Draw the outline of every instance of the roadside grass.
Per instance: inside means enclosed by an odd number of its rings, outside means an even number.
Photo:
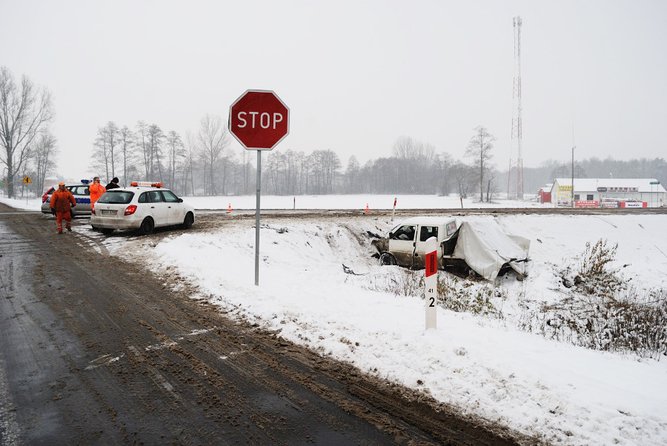
[[[582,254],[572,259],[565,259],[562,266],[554,265],[554,273],[560,286],[559,298],[555,301],[546,302],[511,293],[507,287],[471,277],[464,278],[445,272],[439,273],[438,284],[439,305],[451,311],[468,313],[482,317],[504,320],[522,330],[540,335],[547,338],[595,350],[619,352],[631,352],[640,356],[657,359],[667,355],[667,290],[661,289],[642,291],[631,285],[622,273],[624,266],[615,267],[617,246],[602,239],[594,243],[587,243]],[[414,271],[390,265],[391,274],[380,274],[371,276],[365,286],[369,289],[390,293],[398,297],[424,298],[424,282],[423,271]]]

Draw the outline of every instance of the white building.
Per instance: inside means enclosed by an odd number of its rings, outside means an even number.
[[[660,207],[667,206],[667,192],[662,184],[658,180],[650,178],[629,179],[611,178],[574,178],[574,194],[572,190],[572,178],[556,178],[551,189],[551,199],[555,206],[572,207],[572,196],[573,194],[575,207]]]

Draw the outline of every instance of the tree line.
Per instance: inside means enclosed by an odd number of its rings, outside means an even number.
[[[0,182],[8,197],[15,197],[17,186],[24,184],[21,179],[28,177],[33,182],[27,186],[38,192],[43,190],[45,177],[55,169],[55,159],[57,151],[55,138],[51,132],[49,126],[53,118],[52,100],[48,90],[37,86],[25,75],[17,81],[9,69],[3,66],[0,70],[0,162],[4,169]]]
[[[344,165],[333,150],[319,149],[307,153],[290,149],[280,149],[265,153],[262,171],[262,191],[266,194],[284,195],[319,194],[456,194],[464,198],[475,195],[482,201],[489,201],[500,192],[511,192],[508,171],[499,171],[492,163],[495,138],[484,126],[478,126],[473,132],[465,151],[465,160],[457,160],[445,152],[437,152],[433,145],[405,136],[398,138],[391,149],[391,155],[370,160],[362,165],[354,155]],[[186,132],[184,136],[173,130],[163,130],[158,124],[141,121],[129,126],[110,121],[98,128],[92,147],[92,167],[106,182],[117,176],[123,186],[134,180],[160,181],[180,195],[247,195],[255,191],[256,170],[252,151],[231,151],[229,130],[220,116],[204,115],[197,130]],[[45,188],[44,179],[56,171],[57,141],[48,128],[54,115],[49,91],[36,86],[24,75],[18,83],[7,68],[0,67],[0,160],[3,166],[2,186],[10,198],[16,196],[17,187],[25,187],[20,180],[28,175],[34,181],[28,188],[40,195]],[[575,162],[576,178],[597,177],[652,177],[667,185],[667,163],[663,158],[623,161],[593,158]],[[568,162],[547,161],[535,168],[524,167],[524,190],[531,194],[557,177],[570,177],[572,165]]]
[[[480,125],[473,132],[465,152],[465,159],[459,161],[446,152],[437,152],[435,146],[407,137],[399,137],[394,143],[391,156],[372,159],[362,165],[355,156],[351,156],[344,166],[337,154],[331,150],[320,149],[307,153],[290,149],[279,149],[266,153],[262,166],[262,192],[273,195],[367,194],[455,194],[465,198],[476,196],[481,201],[490,201],[500,193],[512,195],[514,185],[508,184],[508,171],[499,171],[492,162],[495,137]],[[184,143],[175,131],[164,132],[155,124],[137,123],[133,132],[124,126],[120,131],[113,121],[99,129],[95,155],[96,167],[108,177],[141,178],[161,181],[182,195],[246,195],[254,192],[256,179],[255,151],[231,151],[229,133],[221,118],[207,115],[201,121],[199,130],[194,134],[187,132]],[[575,162],[575,178],[598,177],[655,178],[667,185],[667,161],[661,158],[623,161],[592,158]],[[571,163],[549,160],[536,167],[524,167],[524,189],[527,194],[534,194],[554,178],[571,177]],[[122,156],[120,164],[112,164],[118,153]]]
[[[444,194],[455,192],[465,197],[483,183],[484,196],[488,199],[495,191],[494,174],[487,164],[471,165],[455,160],[448,153],[436,153],[434,146],[401,136],[394,144],[392,156],[369,161],[362,166],[355,156],[348,158],[345,168],[336,152],[326,149],[315,150],[310,153],[289,149],[266,152],[262,168],[262,192],[274,195],[306,195],[363,193]],[[139,121],[133,129],[110,122],[98,129],[93,156],[93,167],[108,178],[119,177],[124,185],[131,179],[143,179],[162,182],[180,195],[241,195],[253,193],[256,185],[255,151],[231,152],[229,134],[220,117],[206,115],[195,133],[187,132],[184,139],[174,131],[165,132],[157,125]],[[480,155],[474,146],[470,149],[476,161],[488,162],[490,147],[484,145],[484,152]]]

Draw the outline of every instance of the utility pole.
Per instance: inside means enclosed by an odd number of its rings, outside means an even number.
[[[574,124],[574,120],[573,118],[572,125],[572,147],[571,152],[572,150],[571,163],[571,188],[572,186],[571,193],[571,207],[573,208],[575,207],[574,198],[574,152],[576,147],[575,142]]]
[[[516,177],[516,195],[518,199],[523,199],[524,189],[523,167],[522,148],[522,102],[521,63],[521,31],[522,21],[521,17],[517,16],[513,18],[514,46],[514,66],[513,89],[513,111],[511,139],[517,148]]]
[[[572,180],[571,185],[571,205],[573,209],[575,207],[574,196],[574,156],[575,146],[572,146],[572,151],[571,172],[571,176]]]
[[[512,163],[512,159],[510,156],[509,163],[508,171],[507,190],[507,199],[510,199],[510,193],[511,187],[510,189],[511,181],[511,177]]]

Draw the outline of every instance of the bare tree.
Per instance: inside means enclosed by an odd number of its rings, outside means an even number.
[[[183,143],[179,134],[174,131],[170,131],[167,135],[166,139],[168,154],[168,174],[170,187],[178,189],[176,182],[176,172],[178,167],[180,167],[180,162],[186,155]]]
[[[143,161],[145,175],[145,179],[148,180],[150,179],[152,174],[151,169],[152,166],[150,150],[147,141],[147,124],[143,121],[138,121],[136,134],[137,146],[140,150],[140,154]]]
[[[162,152],[162,145],[164,137],[164,134],[160,127],[155,124],[153,124],[148,127],[147,137],[148,136],[149,161],[150,163],[149,176],[147,179],[151,181],[154,179],[156,167],[157,168],[159,181],[163,182],[162,164],[161,160]]]
[[[56,140],[54,136],[47,131],[42,131],[35,144],[33,158],[35,173],[34,190],[40,192],[44,190],[44,184],[46,176],[55,169],[55,164],[54,159],[57,151],[56,146]]]
[[[115,176],[116,153],[119,147],[120,133],[117,126],[114,122],[109,121],[105,126],[98,129],[97,136],[94,145],[93,157],[92,164],[95,169],[104,170],[107,181]]]
[[[186,134],[186,162],[184,184],[184,190],[187,195],[188,180],[190,182],[191,188],[191,192],[194,197],[195,193],[195,184],[194,180],[195,158],[195,154],[197,145],[196,140],[192,133],[188,131]]]
[[[307,161],[310,166],[311,179],[310,184],[312,193],[321,194],[333,193],[336,182],[338,171],[341,167],[341,163],[337,154],[330,150],[315,150],[312,154],[307,157]]]
[[[345,191],[348,193],[360,192],[359,182],[360,172],[360,166],[358,161],[356,157],[353,155],[349,157],[347,167],[345,173]]]
[[[474,183],[473,177],[474,173],[473,171],[475,168],[461,162],[456,161],[450,168],[451,174],[455,180],[458,194],[462,198],[467,198],[469,192],[472,184]]]
[[[432,160],[435,156],[435,150],[433,146],[429,144],[425,144],[419,141],[416,141],[409,137],[405,136],[398,138],[393,147],[393,152],[395,157],[403,159],[421,159]]]
[[[200,129],[197,138],[198,145],[201,158],[205,165],[205,167],[208,171],[208,183],[209,187],[208,192],[211,196],[216,194],[216,178],[214,174],[217,163],[224,154],[224,150],[229,144],[228,129],[223,125],[222,118],[215,116],[207,115],[201,121]]]
[[[94,147],[91,164],[94,170],[105,170],[107,178],[109,171],[109,158],[108,141],[106,137],[106,132],[104,127],[98,128],[96,139],[94,142]]]
[[[116,176],[115,172],[116,156],[117,147],[119,144],[119,130],[117,126],[113,121],[109,121],[106,126],[106,136],[108,140],[109,156],[110,175],[107,169],[107,181]]]
[[[23,75],[20,86],[15,83],[12,73],[5,67],[0,67],[0,144],[4,150],[0,154],[0,159],[6,167],[7,193],[10,198],[14,197],[14,181],[16,173],[22,170],[30,157],[32,144],[35,139],[52,118],[51,96],[47,89],[37,89],[29,78]]]
[[[475,130],[476,134],[470,140],[464,155],[473,157],[474,166],[478,169],[479,174],[480,196],[480,201],[484,202],[484,174],[488,167],[487,165],[492,156],[490,152],[493,147],[493,142],[495,141],[495,137],[488,132],[484,126],[478,126]]]
[[[132,149],[135,143],[135,136],[133,132],[125,125],[119,132],[119,140],[123,166],[123,179],[122,183],[125,185],[128,184],[127,177],[128,179],[128,162],[131,162],[132,156]]]
[[[486,202],[490,202],[494,195],[497,191],[496,177],[499,176],[497,170],[492,168],[488,169],[486,177],[487,177],[486,196]]]
[[[450,154],[444,152],[436,156],[436,177],[435,184],[437,184],[439,189],[439,193],[443,195],[448,195],[450,192],[450,186],[452,182],[451,168],[454,162]]]

